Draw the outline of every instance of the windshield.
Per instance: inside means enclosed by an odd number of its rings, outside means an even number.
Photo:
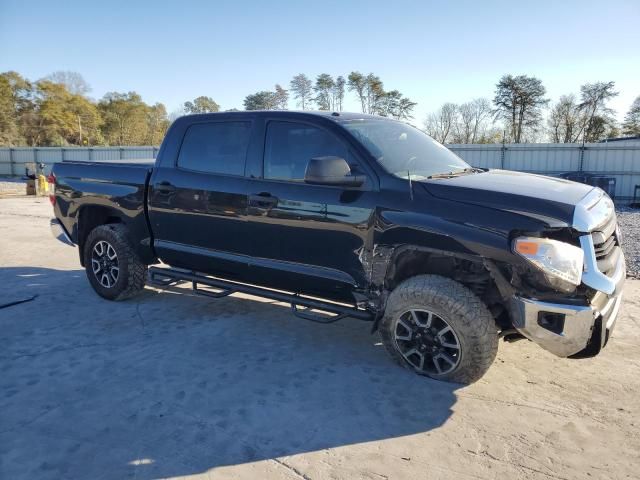
[[[341,124],[354,135],[369,151],[377,160],[387,172],[401,178],[407,178],[409,173],[414,180],[425,179],[431,175],[453,172],[459,172],[470,167],[466,162],[439,143],[418,129],[402,122],[386,119],[375,120],[366,119],[345,121]]]

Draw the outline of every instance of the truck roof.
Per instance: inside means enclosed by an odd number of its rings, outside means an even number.
[[[351,112],[320,111],[306,110],[246,110],[244,111],[229,111],[212,113],[196,114],[187,115],[181,118],[204,118],[209,117],[212,119],[222,116],[245,116],[249,114],[256,115],[274,117],[282,116],[283,117],[308,117],[323,117],[338,122],[350,120],[375,119],[386,119],[388,118],[375,115]]]

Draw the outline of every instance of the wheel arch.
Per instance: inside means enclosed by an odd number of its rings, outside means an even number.
[[[505,297],[508,293],[504,287],[505,282],[502,269],[492,261],[479,256],[456,252],[452,252],[416,245],[402,245],[393,247],[384,247],[379,249],[378,255],[374,255],[371,270],[371,278],[372,286],[385,294],[392,291],[405,280],[420,275],[438,275],[455,281],[466,287],[479,297],[489,309],[500,327],[505,329],[510,327],[511,323],[508,309],[505,305]]]
[[[112,207],[99,205],[85,205],[80,208],[78,214],[77,240],[81,266],[85,266],[84,257],[84,249],[86,240],[90,232],[97,227],[102,225],[119,223],[127,225],[127,223],[121,212]]]

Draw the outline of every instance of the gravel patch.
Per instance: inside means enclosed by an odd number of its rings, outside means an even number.
[[[616,211],[618,222],[622,235],[622,247],[625,254],[627,267],[627,274],[629,277],[640,278],[640,210],[627,207],[618,207]]]
[[[22,180],[15,179],[0,179],[0,195],[26,195],[26,181]]]

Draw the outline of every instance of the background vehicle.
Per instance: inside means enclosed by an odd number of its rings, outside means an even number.
[[[150,267],[152,281],[188,280],[202,293],[221,297],[237,290],[290,302],[296,315],[323,323],[349,316],[372,321],[393,359],[423,375],[459,382],[473,382],[482,376],[496,356],[499,336],[508,339],[527,337],[558,356],[595,356],[606,343],[616,320],[625,272],[613,204],[600,189],[564,180],[507,171],[475,169],[414,127],[393,120],[359,114],[270,111],[198,115],[179,118],[170,128],[155,162],[115,163],[65,162],[56,165],[52,173],[55,234],[79,247],[81,262],[94,289],[104,298],[121,300],[144,289],[148,266],[160,260],[172,268]],[[320,316],[308,309],[324,310],[334,316]],[[217,290],[202,290],[198,285],[213,287]]]

